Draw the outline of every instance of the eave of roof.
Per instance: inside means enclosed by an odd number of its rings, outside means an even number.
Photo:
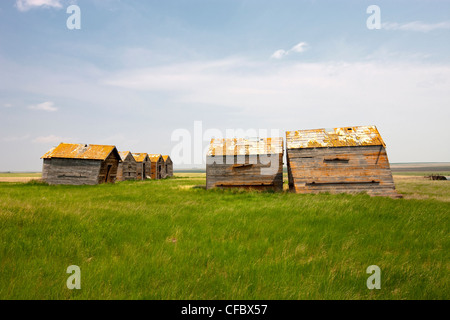
[[[214,156],[229,155],[233,156],[242,155],[247,155],[282,154],[284,149],[283,138],[279,137],[273,138],[253,138],[245,139],[241,138],[227,139],[213,139],[211,140],[207,156]]]
[[[151,162],[157,162],[161,159],[163,159],[162,155],[160,154],[148,154],[149,158]]]
[[[133,156],[136,161],[137,162],[141,162],[145,161],[146,157],[148,157],[148,154],[146,153],[132,153]]]
[[[96,145],[74,144],[62,143],[54,148],[50,150],[41,157],[43,159],[57,158],[76,159],[99,160],[104,160],[116,149],[115,146],[107,145]]]
[[[317,129],[309,130],[287,131],[286,134],[286,145],[287,149],[312,148],[342,147],[351,146],[376,146],[378,145],[385,146],[384,142],[376,127],[377,126],[357,126],[353,127],[343,127],[328,129]]]

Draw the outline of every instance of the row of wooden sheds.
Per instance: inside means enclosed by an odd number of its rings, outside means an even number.
[[[43,170],[42,179],[50,184],[91,185],[103,183],[113,183],[117,181],[133,180],[160,179],[173,176],[173,164],[169,155],[123,152],[119,152],[115,146],[109,145],[93,145],[60,143],[57,147],[50,150],[42,156],[43,162]]]
[[[314,193],[325,192],[336,193],[347,192],[351,193],[366,192],[371,195],[399,197],[396,191],[386,151],[384,142],[375,126],[358,126],[322,129],[290,131],[286,132],[286,153],[288,181],[290,190],[297,193]],[[224,188],[235,187],[278,191],[283,190],[283,163],[284,147],[283,138],[239,139],[212,139],[206,159],[207,189],[215,187]]]

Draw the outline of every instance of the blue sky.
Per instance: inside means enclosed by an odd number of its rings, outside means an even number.
[[[67,0],[9,0],[0,2],[0,147],[2,151],[0,171],[41,170],[41,155],[60,142],[114,144],[121,150],[170,154],[178,142],[170,140],[176,129],[183,129],[194,134],[194,121],[202,121],[203,131],[214,129],[225,134],[226,129],[279,130],[281,136],[288,130],[376,124],[384,139],[391,162],[450,162],[449,131],[450,97],[450,1],[355,1],[175,0],[171,1]],[[81,30],[68,30],[66,7],[74,3],[81,9]],[[366,25],[368,5],[379,5],[381,12],[381,30],[369,30]],[[206,147],[209,136],[205,133],[199,153]]]

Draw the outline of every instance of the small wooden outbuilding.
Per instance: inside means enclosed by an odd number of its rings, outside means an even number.
[[[136,179],[138,180],[142,180],[149,179],[151,176],[151,162],[147,153],[132,153],[133,156],[137,164],[136,169]]]
[[[238,139],[212,139],[209,148],[206,159],[207,190],[215,187],[224,188],[243,188],[263,190],[272,190],[279,191],[283,189],[283,155],[284,151],[283,138],[268,138]]]
[[[130,151],[121,151],[119,153],[121,160],[119,163],[117,176],[117,180],[120,181],[132,180],[136,180],[137,176],[137,163]]]
[[[348,192],[352,193],[363,192],[373,195],[378,195],[398,197],[396,191],[386,151],[384,142],[375,126],[360,126],[356,127],[346,127],[325,129],[290,131],[286,132],[287,161],[289,186],[290,190],[299,193],[308,193],[329,192],[333,193]]]
[[[172,177],[173,175],[173,163],[169,155],[163,155],[164,165],[164,176],[167,177]]]
[[[164,168],[164,160],[161,154],[149,154],[149,156],[151,163],[151,175],[152,179],[161,179],[162,177],[163,172]]]
[[[115,146],[102,145],[72,144],[62,143],[55,147],[42,156],[43,162],[43,171],[42,176],[43,180],[50,184],[87,185],[93,185],[103,183],[114,183],[116,179],[118,166],[120,158],[119,154]]]

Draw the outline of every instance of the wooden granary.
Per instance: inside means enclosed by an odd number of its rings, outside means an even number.
[[[172,177],[173,175],[173,163],[169,155],[163,155],[164,165],[163,172],[164,170],[163,177]]]
[[[149,158],[151,162],[151,178],[154,179],[161,179],[164,169],[164,160],[161,154],[148,154]]]
[[[310,193],[327,192],[334,193],[347,192],[351,193],[366,192],[371,195],[378,195],[396,197],[400,196],[396,193],[384,142],[375,126],[360,126],[325,129],[290,131],[286,132],[286,141],[288,176],[290,190],[299,193]]]
[[[137,176],[137,163],[135,159],[130,151],[120,151],[119,154],[121,159],[119,163],[117,176],[117,180],[120,181],[132,180],[136,180]]]
[[[207,190],[215,187],[224,188],[243,188],[263,190],[283,190],[283,154],[284,150],[282,138],[268,138],[238,139],[212,139],[209,148],[206,159]]]
[[[50,184],[87,185],[93,185],[103,183],[114,183],[116,179],[117,171],[120,158],[119,154],[115,146],[105,145],[94,145],[61,143],[56,147],[47,152],[43,157],[43,171],[42,176],[43,180]]]
[[[149,157],[147,153],[132,153],[133,156],[137,164],[136,169],[136,179],[139,180],[143,180],[147,179],[151,177],[151,162]]]

